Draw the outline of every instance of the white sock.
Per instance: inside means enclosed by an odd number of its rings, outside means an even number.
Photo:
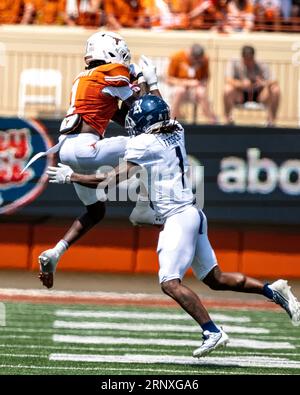
[[[62,240],[59,241],[53,249],[58,255],[60,257],[62,256],[64,252],[68,249],[69,245],[66,241],[62,239]]]

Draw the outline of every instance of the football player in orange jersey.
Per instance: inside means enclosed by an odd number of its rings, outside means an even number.
[[[136,96],[130,86],[130,52],[123,38],[119,34],[108,32],[99,32],[92,35],[87,41],[85,58],[86,70],[78,75],[74,81],[71,93],[70,106],[66,116],[61,125],[61,136],[58,144],[60,160],[63,164],[68,165],[76,172],[83,174],[95,173],[103,165],[115,166],[124,155],[128,137],[123,136],[104,138],[106,127],[111,119],[123,125],[127,111]],[[78,196],[87,209],[82,216],[76,219],[63,238],[51,249],[45,251],[39,256],[40,270],[39,277],[43,285],[49,288],[53,287],[53,275],[60,258],[70,245],[76,241],[104,217],[105,213],[105,208],[103,192],[94,188],[74,184]],[[134,76],[138,81],[142,95],[148,89],[154,94],[160,95],[157,86],[157,79],[155,70],[143,57],[142,64],[143,74],[137,65],[133,65],[132,69]],[[119,99],[125,104],[121,110],[117,109]]]

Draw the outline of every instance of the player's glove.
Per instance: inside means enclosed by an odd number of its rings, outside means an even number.
[[[132,81],[137,80],[138,84],[145,82],[145,79],[143,75],[141,67],[137,64],[135,63],[131,63],[129,67],[130,75],[130,80]]]
[[[73,170],[68,166],[60,163],[58,163],[58,167],[49,166],[46,172],[49,178],[49,182],[52,183],[60,184],[71,183],[70,179],[72,174],[73,174]]]
[[[156,68],[151,59],[143,55],[140,57],[139,64],[140,66],[144,77],[151,90],[157,89],[158,78],[157,77],[156,72]]]

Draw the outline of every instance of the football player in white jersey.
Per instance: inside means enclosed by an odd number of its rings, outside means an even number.
[[[194,198],[185,176],[188,164],[184,140],[184,128],[175,120],[171,120],[168,106],[161,98],[151,95],[145,95],[134,103],[126,118],[126,129],[132,137],[127,144],[124,162],[116,168],[109,172],[95,175],[83,175],[75,173],[68,167],[49,167],[47,172],[51,182],[58,183],[72,182],[96,187],[101,185],[101,187],[113,185],[125,176],[130,175],[134,169],[142,169],[143,179],[148,190],[149,197],[157,214],[165,220],[164,228],[160,233],[157,249],[159,260],[159,279],[162,291],[172,298],[189,314],[195,319],[202,329],[203,333],[203,342],[193,353],[194,357],[200,357],[207,354],[218,347],[225,346],[229,340],[227,334],[213,322],[198,296],[195,292],[182,284],[182,280],[188,268],[192,268],[197,278],[215,290],[228,290],[240,292],[261,294],[278,304],[286,311],[295,325],[300,324],[300,306],[285,280],[278,280],[271,284],[264,284],[260,281],[246,276],[240,273],[228,273],[222,272],[218,265],[217,259],[207,236],[207,219],[202,210],[197,209],[193,202]]]

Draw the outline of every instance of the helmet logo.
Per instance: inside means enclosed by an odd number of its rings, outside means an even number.
[[[137,100],[134,104],[133,110],[133,114],[143,113],[142,112],[142,107],[141,109],[142,100],[140,99],[141,100]]]
[[[120,41],[124,41],[123,40],[122,38],[118,38],[110,35],[109,34],[105,34],[115,40],[116,44],[118,45]]]

